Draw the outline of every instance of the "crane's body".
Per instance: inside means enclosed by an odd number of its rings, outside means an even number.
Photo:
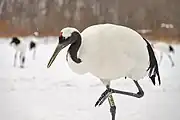
[[[118,78],[126,76],[136,80],[140,79],[146,75],[146,71],[149,66],[149,55],[147,49],[147,44],[145,40],[137,33],[129,28],[121,26],[119,26],[108,24],[103,25],[102,23],[102,25],[89,27],[82,32],[81,34],[82,40],[82,44],[79,49],[78,53],[78,57],[82,60],[82,63],[78,64],[71,59],[70,55],[68,55],[68,63],[71,69],[75,72],[79,74],[89,72],[98,77],[99,78],[107,80],[118,79]],[[133,38],[134,39],[129,39],[129,38]],[[137,63],[141,63],[140,65]],[[96,39],[93,38],[95,37]]]
[[[14,68],[16,66],[17,58],[18,57],[19,57],[20,67],[23,68],[24,68],[25,58],[26,53],[27,49],[27,45],[23,40],[22,38],[13,37],[11,40],[10,45],[15,49],[14,60],[14,64],[13,62]]]
[[[34,32],[29,44],[29,50],[32,51],[33,51],[33,58],[35,61],[36,55],[36,54],[38,43],[37,37],[39,36],[39,32]]]
[[[159,66],[161,64],[163,57],[164,54],[168,57],[171,63],[172,68],[174,65],[175,65],[173,59],[172,60],[172,56],[175,52],[175,50],[172,45],[162,42],[156,42],[158,43],[153,43],[152,45],[154,49],[160,53],[159,62]]]
[[[112,93],[122,94],[139,98],[143,96],[144,93],[138,82],[138,80],[144,77],[148,73],[149,78],[152,80],[153,84],[155,84],[155,78],[157,75],[160,85],[160,77],[158,69],[158,65],[155,57],[154,52],[150,44],[146,39],[142,37],[135,31],[129,28],[122,26],[110,24],[100,24],[98,25],[94,25],[87,28],[80,33],[77,29],[71,27],[67,27],[61,30],[58,44],[49,62],[47,67],[49,68],[52,64],[59,52],[65,47],[69,46],[67,53],[67,61],[70,68],[76,73],[80,74],[84,74],[88,72],[97,77],[103,82],[107,89],[103,92],[101,96],[96,103],[95,106],[100,105],[104,102],[107,97],[110,105],[110,111],[112,115],[112,120],[115,120],[116,107],[113,98]],[[122,77],[127,77],[132,78],[134,82],[138,89],[138,93],[134,93],[117,90],[110,88],[110,82],[115,79],[121,78]]]

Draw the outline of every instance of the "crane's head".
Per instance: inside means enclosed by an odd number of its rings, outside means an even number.
[[[67,46],[74,43],[79,39],[81,38],[80,36],[80,32],[76,29],[71,27],[67,27],[63,29],[60,31],[58,46],[57,44],[57,46],[47,66],[48,69],[50,67],[60,51]]]
[[[39,36],[39,31],[38,33],[37,31],[32,34],[35,36]]]

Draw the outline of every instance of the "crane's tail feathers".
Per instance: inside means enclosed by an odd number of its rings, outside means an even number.
[[[36,47],[36,43],[32,41],[31,40],[29,47],[30,51],[31,50]]]
[[[149,73],[148,72],[149,77],[152,81],[155,86],[155,78],[157,74],[159,85],[161,84],[161,78],[160,80],[159,70],[156,58],[153,50],[149,42],[144,38],[143,38],[146,42],[147,43],[147,47],[149,55],[149,62],[150,62],[149,66],[147,70]]]
[[[175,51],[173,47],[171,46],[173,45],[169,45],[169,51],[173,53],[175,53]]]

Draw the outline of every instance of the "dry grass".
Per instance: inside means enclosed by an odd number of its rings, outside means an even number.
[[[174,29],[170,31],[165,30],[161,29],[157,30],[153,30],[155,31],[152,33],[143,35],[144,37],[148,39],[153,40],[163,41],[169,43],[178,43],[179,45],[180,41],[180,36],[176,29]],[[12,25],[9,24],[8,21],[2,20],[0,20],[0,37],[4,37],[21,36],[26,36],[33,35],[31,34],[35,31],[24,29],[26,28],[13,28]],[[47,30],[39,30],[40,36],[40,37],[43,36],[57,36],[59,35],[59,31],[55,30],[45,29]]]

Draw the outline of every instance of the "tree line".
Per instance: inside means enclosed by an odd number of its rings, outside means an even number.
[[[58,34],[61,29],[66,26],[72,26],[78,28],[80,31],[89,26],[94,24],[103,23],[113,23],[127,26],[137,30],[138,29],[151,29],[155,35],[163,35],[180,36],[180,1],[178,0],[135,0],[137,1],[129,0],[0,0],[0,34],[29,34],[34,31],[39,30],[43,34],[52,35]],[[173,24],[174,28],[170,30],[166,30],[165,28],[161,28],[161,23]]]

